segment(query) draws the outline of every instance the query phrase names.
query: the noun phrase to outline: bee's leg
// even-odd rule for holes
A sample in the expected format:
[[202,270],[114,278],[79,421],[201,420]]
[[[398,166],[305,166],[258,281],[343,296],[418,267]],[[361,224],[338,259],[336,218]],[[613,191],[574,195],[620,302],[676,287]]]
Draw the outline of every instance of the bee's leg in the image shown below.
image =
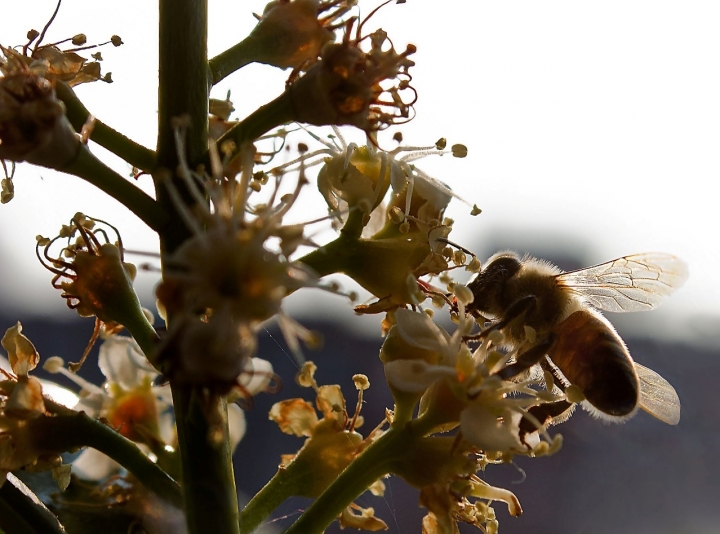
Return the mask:
[[533,295],[528,295],[515,301],[507,310],[504,315],[503,319],[494,324],[480,333],[472,336],[466,336],[462,339],[465,341],[475,341],[483,339],[494,330],[501,330],[513,321],[522,315],[532,310],[537,305],[537,297]]
[[564,393],[566,388],[570,383],[557,367],[553,364],[549,358],[545,358],[539,362],[543,370],[548,372],[553,375],[554,381],[554,385]]
[[[552,424],[561,422],[571,415],[574,405],[567,401],[563,400],[534,406],[528,409],[528,413],[533,418],[523,417],[519,423],[519,437],[522,443],[527,444],[525,440],[525,436],[548,426]],[[541,428],[536,427],[538,422]]]
[[535,365],[539,363],[545,356],[555,341],[555,334],[550,334],[545,340],[535,345],[521,354],[518,355],[514,363],[505,367],[495,374],[504,380],[512,378]]

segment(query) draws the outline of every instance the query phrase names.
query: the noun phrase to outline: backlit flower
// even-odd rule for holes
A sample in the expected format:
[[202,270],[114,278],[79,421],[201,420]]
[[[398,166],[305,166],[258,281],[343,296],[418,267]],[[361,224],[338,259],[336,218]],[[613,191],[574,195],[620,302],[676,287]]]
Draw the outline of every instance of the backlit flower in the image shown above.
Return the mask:
[[[83,411],[93,417],[103,418],[122,435],[141,445],[146,453],[151,454],[160,461],[167,461],[177,448],[177,437],[174,422],[171,391],[168,386],[154,386],[159,374],[151,365],[135,341],[129,337],[117,335],[106,335],[99,350],[99,368],[107,380],[100,386],[91,383],[65,368],[63,360],[58,357],[48,358],[43,367],[50,372],[62,374],[80,386],[80,397],[74,409]],[[93,449],[86,449],[73,463],[73,471],[84,479],[102,480],[121,467],[105,455]],[[257,373],[243,381],[243,386],[248,395],[253,395],[265,389],[272,375],[272,368],[268,362],[254,358],[251,362]],[[228,421],[231,450],[235,448],[245,432],[245,419],[243,410],[231,402],[228,406]]]
[[[312,362],[306,362],[296,379],[300,385],[313,388],[316,393],[315,406],[300,398],[284,400],[273,405],[268,416],[277,423],[283,432],[306,438],[305,443],[296,454],[282,455],[282,468],[307,471],[307,482],[299,488],[299,496],[318,497],[337,477],[380,433],[375,429],[365,438],[355,430],[363,423],[359,412],[362,402],[362,392],[370,386],[364,374],[353,377],[359,395],[355,415],[351,418],[348,413],[345,400],[339,385],[318,386],[314,378],[315,366]],[[371,530],[382,528],[383,522],[374,517],[373,509],[364,509],[352,505],[344,512],[341,524],[358,527],[364,525]],[[377,483],[368,488],[374,495],[382,495],[385,486]],[[318,418],[316,410],[323,416]]]
[[[498,374],[517,353],[502,353],[493,348],[502,341],[495,335],[484,341],[474,352],[469,349],[465,340],[475,323],[464,315],[464,302],[457,298],[461,313],[457,329],[451,336],[424,314],[402,309],[395,311],[396,325],[391,329],[381,352],[387,378],[396,395],[405,402],[416,402],[419,395],[423,395],[424,416],[436,421],[439,426],[459,426],[463,438],[483,451],[492,452],[534,454],[547,454],[560,448],[560,437],[550,438],[539,422],[530,432],[521,430],[521,420],[527,416],[532,424],[537,420],[527,413],[532,407],[566,400],[565,395],[532,388],[542,384],[543,379],[534,376],[522,381],[503,380]],[[455,291],[465,297],[466,291],[458,286]],[[547,443],[539,442],[541,436]]]

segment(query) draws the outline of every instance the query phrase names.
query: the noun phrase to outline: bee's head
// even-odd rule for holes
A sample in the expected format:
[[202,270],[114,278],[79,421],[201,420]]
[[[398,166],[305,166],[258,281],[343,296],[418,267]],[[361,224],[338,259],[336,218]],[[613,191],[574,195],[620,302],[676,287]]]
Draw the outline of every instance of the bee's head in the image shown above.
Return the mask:
[[486,265],[476,277],[468,283],[468,287],[473,292],[474,300],[468,308],[474,311],[484,312],[493,315],[498,315],[504,310],[503,303],[503,295],[506,282],[518,273],[522,266],[519,256],[512,252],[502,252],[492,256]]

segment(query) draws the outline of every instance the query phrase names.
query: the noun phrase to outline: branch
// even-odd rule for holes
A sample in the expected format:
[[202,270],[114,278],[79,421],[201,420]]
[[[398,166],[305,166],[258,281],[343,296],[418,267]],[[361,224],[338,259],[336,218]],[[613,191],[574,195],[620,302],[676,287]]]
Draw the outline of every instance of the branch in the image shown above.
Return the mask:
[[[92,140],[123,159],[128,163],[145,172],[152,172],[157,165],[155,152],[133,141],[96,118],[90,137]],[[62,82],[58,82],[55,87],[57,97],[65,104],[66,116],[76,131],[80,132],[91,114],[85,107],[71,88]]]
[[159,206],[157,202],[139,188],[115,172],[93,155],[86,147],[82,146],[75,160],[60,171],[76,176],[90,183],[121,203],[136,215],[151,228],[156,231],[163,227],[168,221],[167,213]]

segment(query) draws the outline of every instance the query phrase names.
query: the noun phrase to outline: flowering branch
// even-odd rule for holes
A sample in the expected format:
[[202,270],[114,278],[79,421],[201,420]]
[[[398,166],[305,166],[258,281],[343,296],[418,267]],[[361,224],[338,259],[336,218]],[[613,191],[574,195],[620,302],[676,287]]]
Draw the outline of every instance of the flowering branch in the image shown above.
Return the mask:
[[[76,412],[53,402],[48,399],[44,399],[46,410],[55,415],[51,417],[43,416],[28,421],[27,426],[28,436],[31,436],[36,448],[43,450],[69,450],[84,447],[91,447],[103,453],[123,466],[149,489],[174,506],[181,508],[183,504],[181,491],[177,483],[155,464],[132,442],[98,420],[90,417],[83,412]],[[0,390],[10,395],[17,384],[13,381],[1,381]]]
[[321,533],[361,494],[374,482],[391,472],[394,459],[400,458],[412,446],[412,442],[423,435],[410,425],[403,428],[392,428],[375,441],[342,472],[335,480],[286,532],[286,534],[308,534]]
[[230,74],[253,62],[265,63],[282,69],[289,68],[297,69],[316,60],[325,44],[334,39],[334,29],[343,26],[338,20],[348,12],[353,3],[345,0],[333,0],[322,2],[315,0],[297,0],[290,2],[270,2],[266,7],[257,25],[245,39],[211,59],[209,64],[213,86]]
[[[285,534],[300,533],[307,534],[323,532],[351,503],[371,485],[391,471],[393,461],[401,457],[411,444],[412,440],[422,436],[408,425],[403,429],[391,429],[375,441],[346,468]],[[277,472],[264,488],[253,497],[240,514],[241,534],[253,532],[270,514],[281,503],[290,496],[307,494],[309,486],[313,484],[314,477],[311,466],[303,462],[292,462]]]
[[[117,155],[133,166],[145,172],[152,172],[156,166],[156,156],[153,151],[133,141],[96,118],[90,135],[90,139]],[[86,122],[91,115],[72,89],[64,83],[58,82],[55,86],[57,97],[65,104],[66,116],[76,131],[81,131]]]

